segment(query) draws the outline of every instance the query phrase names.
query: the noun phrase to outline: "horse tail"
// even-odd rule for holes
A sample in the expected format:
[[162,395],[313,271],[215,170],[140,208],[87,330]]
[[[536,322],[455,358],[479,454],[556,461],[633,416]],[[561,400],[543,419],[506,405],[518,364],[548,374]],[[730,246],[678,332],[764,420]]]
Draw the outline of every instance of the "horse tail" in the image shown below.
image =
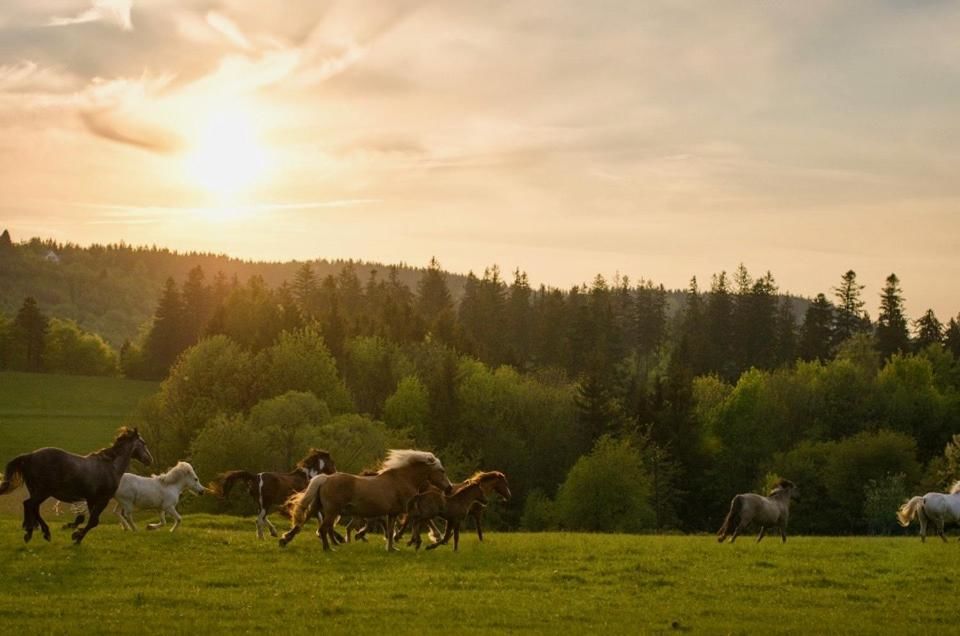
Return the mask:
[[722,542],[727,535],[730,534],[739,526],[741,519],[742,499],[740,495],[736,495],[732,500],[730,509],[721,527],[717,533],[719,542]]
[[919,514],[924,514],[923,507],[923,496],[915,496],[900,506],[896,514],[899,524],[904,527],[908,527],[911,521]]
[[313,477],[304,491],[295,493],[288,498],[285,505],[289,513],[291,520],[293,526],[300,526],[304,524],[306,520],[308,511],[312,508],[314,503],[319,495],[319,490],[325,482],[329,475],[325,474],[321,474]]
[[216,478],[209,486],[212,491],[218,496],[223,498],[227,497],[234,484],[238,481],[243,481],[251,485],[257,480],[257,476],[249,471],[241,470],[236,470],[223,473]]
[[0,482],[0,495],[7,494],[17,489],[23,482],[23,465],[27,456],[21,455],[16,457],[8,463],[4,471],[2,479]]

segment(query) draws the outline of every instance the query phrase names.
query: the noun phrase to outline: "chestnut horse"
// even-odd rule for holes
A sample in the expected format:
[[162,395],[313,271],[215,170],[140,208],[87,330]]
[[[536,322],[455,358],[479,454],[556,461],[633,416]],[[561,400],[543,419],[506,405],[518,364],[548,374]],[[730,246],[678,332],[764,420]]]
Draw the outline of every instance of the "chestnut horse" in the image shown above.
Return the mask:
[[227,497],[234,483],[240,481],[247,482],[249,495],[258,503],[258,512],[256,520],[257,535],[260,539],[264,539],[264,528],[267,528],[272,536],[276,537],[278,533],[274,525],[269,521],[268,516],[274,506],[282,505],[291,495],[304,489],[312,478],[320,474],[332,474],[336,472],[335,462],[328,451],[312,448],[306,457],[299,461],[291,472],[263,472],[255,474],[242,470],[230,471],[222,474],[210,484],[210,489],[221,497]]
[[791,498],[797,497],[799,492],[794,483],[788,480],[781,479],[767,497],[751,493],[737,495],[733,498],[729,512],[722,526],[718,532],[718,541],[722,543],[728,535],[733,543],[740,531],[745,529],[753,522],[761,527],[756,541],[761,542],[767,527],[778,527],[783,544],[787,541],[786,532]]
[[[494,493],[500,494],[504,501],[510,501],[511,494],[505,473],[498,471],[477,471],[466,480],[454,486],[454,492],[473,483],[478,483],[481,487],[485,497],[489,497]],[[483,541],[482,519],[483,511],[486,508],[485,504],[475,503],[469,511],[469,515],[474,519],[479,540]],[[430,526],[430,533],[434,541],[439,541],[441,535],[436,526],[434,520],[422,520]],[[399,540],[410,524],[409,520],[404,520],[403,524],[398,530],[395,538]],[[412,538],[409,544],[413,544]]]
[[50,540],[50,529],[40,515],[40,505],[50,497],[71,503],[85,501],[90,512],[90,518],[85,527],[76,529],[71,537],[78,545],[88,532],[99,524],[100,515],[114,494],[132,458],[149,467],[153,460],[145,442],[136,429],[121,427],[111,446],[84,456],[80,456],[57,448],[44,448],[16,457],[7,464],[0,487],[0,495],[9,493],[25,483],[30,497],[23,502],[24,513],[23,528],[25,532],[24,541],[29,542],[35,529],[40,528],[46,541]]
[[468,481],[449,496],[435,489],[430,489],[417,495],[408,506],[408,522],[412,524],[411,542],[418,550],[421,544],[420,533],[422,526],[436,517],[446,520],[446,529],[443,538],[427,547],[431,550],[447,542],[452,534],[454,541],[454,551],[458,550],[460,531],[463,520],[477,507],[481,508],[488,503],[480,482]]
[[289,543],[300,531],[306,519],[321,512],[323,520],[318,533],[323,543],[324,550],[330,550],[329,537],[338,518],[345,512],[366,518],[386,516],[387,551],[394,550],[393,542],[394,526],[397,516],[405,512],[408,502],[427,484],[432,484],[448,492],[452,489],[442,464],[436,456],[429,452],[413,450],[390,450],[376,475],[364,476],[341,473],[313,477],[305,491],[292,496],[289,501],[292,526],[280,540],[281,548]]

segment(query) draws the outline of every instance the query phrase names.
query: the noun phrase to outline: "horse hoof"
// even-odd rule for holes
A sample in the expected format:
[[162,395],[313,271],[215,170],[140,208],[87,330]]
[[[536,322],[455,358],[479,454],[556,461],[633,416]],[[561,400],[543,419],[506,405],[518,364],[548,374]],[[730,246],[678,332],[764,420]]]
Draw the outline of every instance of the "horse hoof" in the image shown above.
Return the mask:
[[43,535],[44,540],[48,542],[52,541],[51,540],[51,536],[49,532],[44,532]]
[[280,547],[283,548],[287,546],[288,540],[284,538],[280,538],[278,542]]
[[32,537],[32,534],[30,533],[26,533],[24,536],[24,541],[25,543],[29,543]]

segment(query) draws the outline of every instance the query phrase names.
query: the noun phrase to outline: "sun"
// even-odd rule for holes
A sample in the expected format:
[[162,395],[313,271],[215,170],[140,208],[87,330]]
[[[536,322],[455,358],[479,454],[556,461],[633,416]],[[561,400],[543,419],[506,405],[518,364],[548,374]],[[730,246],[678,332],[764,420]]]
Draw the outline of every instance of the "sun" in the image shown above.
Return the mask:
[[194,130],[184,160],[184,167],[186,178],[208,194],[216,205],[242,204],[242,199],[263,181],[268,165],[267,153],[258,136],[254,120],[249,113],[239,108],[223,108],[212,111]]

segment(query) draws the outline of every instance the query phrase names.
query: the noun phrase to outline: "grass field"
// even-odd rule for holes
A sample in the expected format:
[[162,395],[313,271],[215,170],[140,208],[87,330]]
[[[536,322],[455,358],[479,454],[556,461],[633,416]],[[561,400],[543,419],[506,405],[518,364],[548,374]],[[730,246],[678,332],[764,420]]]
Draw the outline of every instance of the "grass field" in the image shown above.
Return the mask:
[[[85,453],[109,445],[116,428],[127,422],[141,400],[157,390],[158,383],[115,378],[0,372],[0,469],[16,455],[46,446],[57,446],[74,452]],[[0,499],[0,513],[20,512],[19,496]]]
[[0,621],[5,633],[98,632],[247,633],[259,629],[272,633],[503,633],[507,632],[624,633],[839,633],[946,632],[956,628],[950,600],[960,577],[960,545],[931,542],[924,545],[915,538],[793,538],[784,546],[773,540],[719,546],[711,537],[490,533],[482,545],[472,535],[461,540],[461,551],[384,553],[381,540],[345,546],[326,555],[311,532],[281,551],[274,540],[257,541],[251,519],[189,514],[178,532],[124,533],[109,515],[79,548],[70,543],[67,531],[56,530],[51,544],[37,537],[25,547],[17,520],[0,519]]

